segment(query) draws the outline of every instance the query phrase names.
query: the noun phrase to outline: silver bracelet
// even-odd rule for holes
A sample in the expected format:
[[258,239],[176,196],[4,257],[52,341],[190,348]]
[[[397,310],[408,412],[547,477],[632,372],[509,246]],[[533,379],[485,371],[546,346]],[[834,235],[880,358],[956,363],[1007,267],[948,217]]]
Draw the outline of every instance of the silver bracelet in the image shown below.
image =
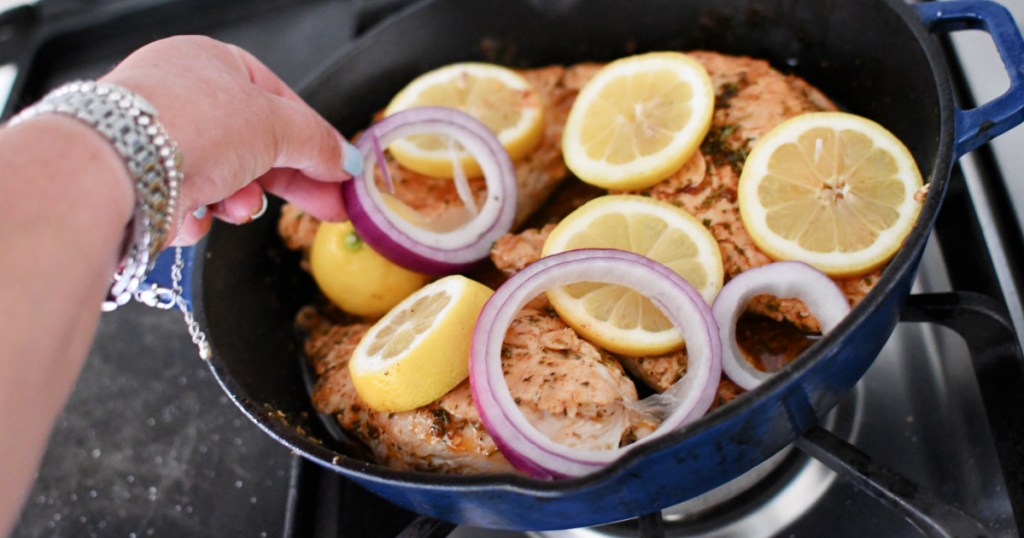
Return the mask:
[[60,86],[10,120],[11,125],[45,114],[61,114],[76,118],[106,137],[124,161],[126,168],[135,184],[136,199],[130,237],[118,270],[114,275],[108,298],[102,305],[103,311],[110,311],[128,302],[155,263],[157,256],[169,239],[182,182],[181,157],[176,145],[159,122],[157,110],[142,97],[120,86],[107,82],[77,81]]

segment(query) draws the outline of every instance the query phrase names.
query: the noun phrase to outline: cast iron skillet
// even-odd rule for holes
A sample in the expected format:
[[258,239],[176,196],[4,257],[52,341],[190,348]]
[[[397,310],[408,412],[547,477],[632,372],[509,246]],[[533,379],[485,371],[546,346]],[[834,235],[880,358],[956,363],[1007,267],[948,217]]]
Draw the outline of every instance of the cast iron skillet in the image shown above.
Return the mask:
[[[291,329],[294,312],[314,295],[310,278],[300,271],[294,254],[284,250],[276,236],[273,214],[248,227],[215,227],[194,267],[196,316],[213,343],[211,366],[218,380],[246,414],[273,437],[304,456],[413,511],[460,524],[523,530],[588,526],[645,514],[697,496],[747,471],[787,445],[818,422],[862,376],[892,332],[944,194],[953,160],[1021,121],[1024,98],[1024,43],[1007,11],[994,3],[948,2],[908,7],[899,0],[821,0],[798,2],[778,0],[643,0],[625,4],[617,0],[434,0],[411,7],[336,54],[299,92],[346,135],[362,130],[398,89],[421,72],[457,60],[488,60],[518,67],[606,60],[637,52],[664,49],[708,49],[763,58],[810,81],[847,109],[879,121],[907,143],[931,187],[917,225],[872,292],[837,329],[762,386],[679,431],[636,449],[608,468],[583,478],[550,482],[516,476],[460,477],[393,471],[354,457],[317,425],[300,373],[300,346]],[[932,31],[979,27],[991,33],[1009,71],[1012,87],[1004,96],[966,113],[954,106],[946,68]]]

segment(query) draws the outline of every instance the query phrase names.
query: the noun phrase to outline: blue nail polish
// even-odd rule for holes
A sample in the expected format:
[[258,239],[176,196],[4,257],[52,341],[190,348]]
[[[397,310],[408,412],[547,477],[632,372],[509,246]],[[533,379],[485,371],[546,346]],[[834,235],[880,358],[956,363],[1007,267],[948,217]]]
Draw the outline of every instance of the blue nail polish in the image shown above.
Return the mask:
[[358,176],[362,174],[364,167],[364,162],[361,154],[357,148],[347,141],[343,141],[343,148],[344,156],[343,169],[352,176]]
[[207,206],[203,205],[205,206],[201,206],[193,212],[193,216],[197,219],[202,219],[206,216],[207,212]]

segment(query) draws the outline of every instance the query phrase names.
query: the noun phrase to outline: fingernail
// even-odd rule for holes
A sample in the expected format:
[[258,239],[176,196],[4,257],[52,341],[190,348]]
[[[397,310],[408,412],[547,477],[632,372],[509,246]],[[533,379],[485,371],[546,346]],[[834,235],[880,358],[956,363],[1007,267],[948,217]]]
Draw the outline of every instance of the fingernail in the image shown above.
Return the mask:
[[264,215],[268,207],[268,201],[267,197],[264,192],[261,196],[262,203],[258,210],[249,217],[250,222],[255,220]]
[[354,177],[362,174],[364,166],[364,162],[361,154],[357,148],[347,141],[343,141],[343,170]]
[[206,216],[207,212],[207,206],[203,205],[196,209],[192,214],[195,218],[201,220]]

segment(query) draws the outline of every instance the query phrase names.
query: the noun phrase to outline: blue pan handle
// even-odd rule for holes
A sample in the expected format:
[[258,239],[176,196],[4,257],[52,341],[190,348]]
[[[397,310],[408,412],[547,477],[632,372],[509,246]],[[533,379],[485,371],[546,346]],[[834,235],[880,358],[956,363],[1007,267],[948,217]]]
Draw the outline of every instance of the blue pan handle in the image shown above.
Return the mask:
[[968,29],[979,29],[989,33],[1003,62],[1010,79],[1010,87],[1004,94],[971,110],[955,109],[955,144],[954,149],[957,159],[1024,121],[1024,40],[1011,14],[1005,7],[991,1],[961,0],[929,2],[913,5],[925,25],[931,31],[954,31]]

